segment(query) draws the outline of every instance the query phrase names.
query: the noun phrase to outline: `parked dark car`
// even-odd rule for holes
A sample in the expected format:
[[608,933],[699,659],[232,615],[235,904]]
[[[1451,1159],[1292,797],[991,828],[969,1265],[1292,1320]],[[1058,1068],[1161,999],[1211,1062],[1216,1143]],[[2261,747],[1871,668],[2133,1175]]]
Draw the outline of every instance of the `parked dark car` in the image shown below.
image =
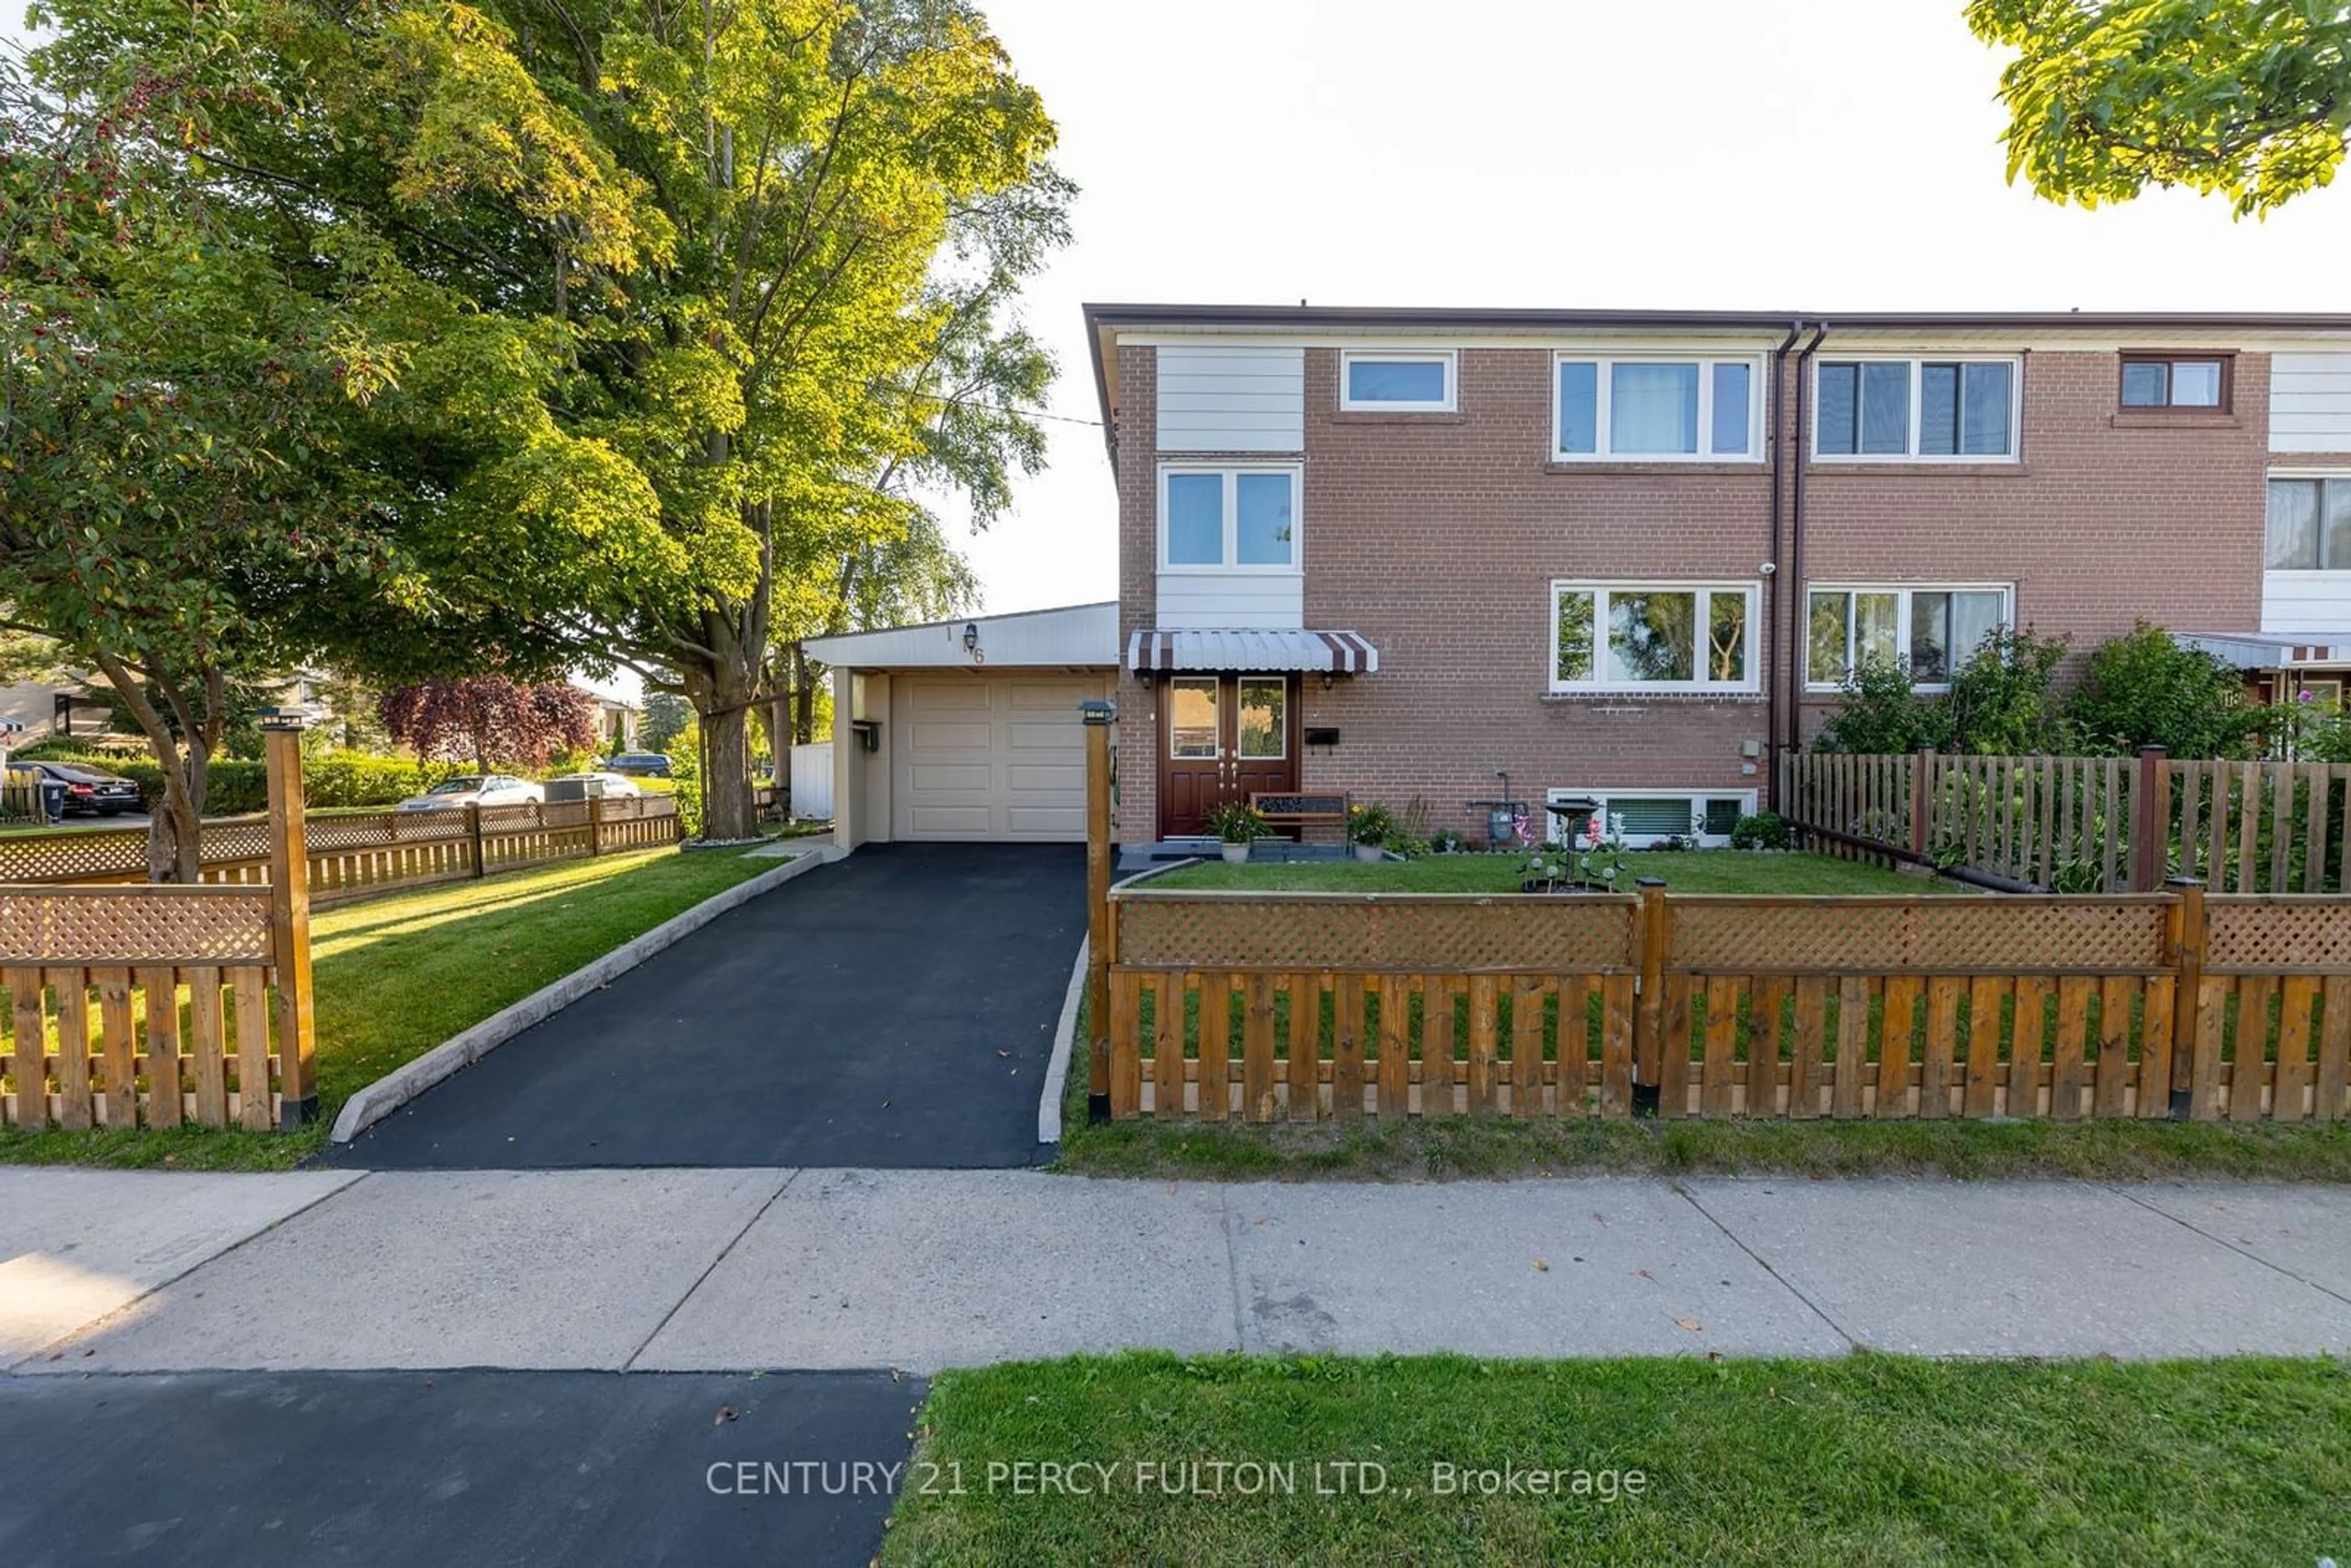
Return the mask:
[[630,777],[649,777],[666,779],[674,776],[672,759],[665,754],[651,752],[622,752],[600,764],[602,769]]
[[41,760],[26,760],[20,765],[41,773],[46,778],[67,786],[65,810],[68,814],[89,814],[112,816],[142,809],[143,801],[139,786],[132,780],[83,765]]

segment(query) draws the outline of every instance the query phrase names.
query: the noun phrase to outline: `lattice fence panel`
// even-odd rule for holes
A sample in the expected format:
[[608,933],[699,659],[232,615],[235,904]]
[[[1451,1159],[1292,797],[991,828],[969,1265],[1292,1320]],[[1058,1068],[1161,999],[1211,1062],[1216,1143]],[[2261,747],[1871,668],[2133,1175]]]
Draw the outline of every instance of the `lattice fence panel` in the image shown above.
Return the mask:
[[2207,972],[2351,973],[2351,901],[2336,896],[2215,896],[2206,900],[2207,934],[2205,965]]
[[1715,972],[2024,971],[2095,968],[2153,968],[2161,965],[2166,902],[2160,898],[1932,899],[1843,902],[1721,899],[1698,896],[1669,899],[1672,932],[1666,962],[1671,969]]
[[1234,900],[1169,894],[1120,894],[1113,903],[1120,963],[1143,966],[1468,971],[1614,972],[1632,967],[1635,900],[1605,895],[1415,901],[1270,895]]
[[464,810],[452,809],[406,812],[386,811],[348,816],[310,816],[306,822],[306,841],[313,854],[341,849],[370,849],[402,844],[457,841],[470,838],[470,824]]
[[121,876],[144,877],[147,867],[145,830],[136,828],[0,835],[0,883],[101,880]]
[[219,965],[270,962],[269,900],[266,894],[222,894],[207,889],[144,887],[35,890],[0,887],[0,963],[48,962]]

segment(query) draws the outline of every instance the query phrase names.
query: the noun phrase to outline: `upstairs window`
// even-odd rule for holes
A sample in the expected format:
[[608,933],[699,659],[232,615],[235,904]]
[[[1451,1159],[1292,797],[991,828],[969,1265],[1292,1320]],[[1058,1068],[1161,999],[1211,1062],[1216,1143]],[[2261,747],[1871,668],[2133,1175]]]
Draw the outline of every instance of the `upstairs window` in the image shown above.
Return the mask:
[[2217,413],[2227,411],[2230,390],[2230,360],[2220,356],[2189,357],[2126,354],[2121,361],[2120,407],[2138,411],[2172,409]]
[[1870,660],[1906,663],[1915,682],[1922,688],[1942,689],[1992,630],[2009,622],[2009,591],[2001,587],[1906,586],[1902,587],[1814,587],[1808,597],[1807,684],[1815,689],[1835,688],[1860,664]]
[[1617,359],[1562,354],[1556,361],[1554,460],[1565,462],[1603,460],[1740,462],[1754,460],[1761,453],[1759,361],[1750,358],[1728,359],[1652,357]]
[[2273,477],[2268,481],[2265,566],[2272,570],[2351,570],[2351,477],[2338,479],[2314,477]]
[[2004,460],[2016,456],[2018,362],[2013,360],[1875,360],[1818,361],[1815,378],[1814,455],[1819,458],[1886,461]]
[[1456,356],[1450,351],[1408,352],[1345,352],[1342,356],[1340,407],[1344,411],[1451,412],[1456,408]]
[[1162,470],[1160,567],[1207,570],[1229,569],[1294,570],[1299,564],[1298,514],[1299,471],[1295,468],[1184,468]]
[[1648,584],[1616,582],[1561,581],[1553,584],[1553,641],[1551,691],[1563,695],[1667,690],[1740,692],[1756,689],[1751,629],[1755,622],[1755,584]]

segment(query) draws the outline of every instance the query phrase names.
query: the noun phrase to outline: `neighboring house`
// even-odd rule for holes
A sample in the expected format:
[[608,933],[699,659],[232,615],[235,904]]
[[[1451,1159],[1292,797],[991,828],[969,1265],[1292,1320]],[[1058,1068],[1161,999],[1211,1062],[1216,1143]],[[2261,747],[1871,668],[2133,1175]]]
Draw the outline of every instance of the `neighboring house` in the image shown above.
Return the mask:
[[1094,305],[1086,311],[1120,501],[1120,839],[1196,834],[1208,807],[1258,789],[1349,790],[1476,834],[1507,770],[1515,798],[1602,797],[1637,839],[1679,830],[1719,840],[1740,812],[1768,801],[1775,756],[1818,728],[1852,660],[1869,652],[1906,657],[1928,690],[1997,623],[2071,636],[2078,655],[2144,617],[2283,681],[2339,682],[2351,664],[2351,316],[1846,315]]
[[[102,698],[79,683],[27,682],[0,687],[0,718],[12,719],[24,727],[13,739],[18,748],[69,734],[73,738],[92,741],[111,732],[113,710]],[[133,731],[121,731],[119,738],[134,742],[139,738]]]
[[597,727],[600,743],[607,754],[636,748],[643,711],[642,706],[625,699],[599,693],[596,696],[598,710]]

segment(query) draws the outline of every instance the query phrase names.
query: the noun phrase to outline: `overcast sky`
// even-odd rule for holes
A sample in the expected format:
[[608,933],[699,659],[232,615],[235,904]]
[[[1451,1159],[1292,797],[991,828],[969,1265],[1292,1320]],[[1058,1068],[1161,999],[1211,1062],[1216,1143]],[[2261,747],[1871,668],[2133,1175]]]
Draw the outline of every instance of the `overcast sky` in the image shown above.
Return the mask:
[[1014,512],[967,544],[995,612],[1113,597],[1115,508],[1078,311],[1084,300],[1734,308],[2343,308],[2341,258],[2351,254],[2351,184],[2307,195],[2265,223],[2232,222],[2224,203],[2170,192],[2095,213],[2053,206],[2004,183],[1995,88],[2001,59],[1965,31],[1959,0],[992,0],[987,13],[1015,63],[1061,126],[1061,165],[1082,185],[1072,245],[1030,291],[1026,310],[1062,361],[1050,412],[1081,423],[1051,423],[1051,468],[1020,485]]

